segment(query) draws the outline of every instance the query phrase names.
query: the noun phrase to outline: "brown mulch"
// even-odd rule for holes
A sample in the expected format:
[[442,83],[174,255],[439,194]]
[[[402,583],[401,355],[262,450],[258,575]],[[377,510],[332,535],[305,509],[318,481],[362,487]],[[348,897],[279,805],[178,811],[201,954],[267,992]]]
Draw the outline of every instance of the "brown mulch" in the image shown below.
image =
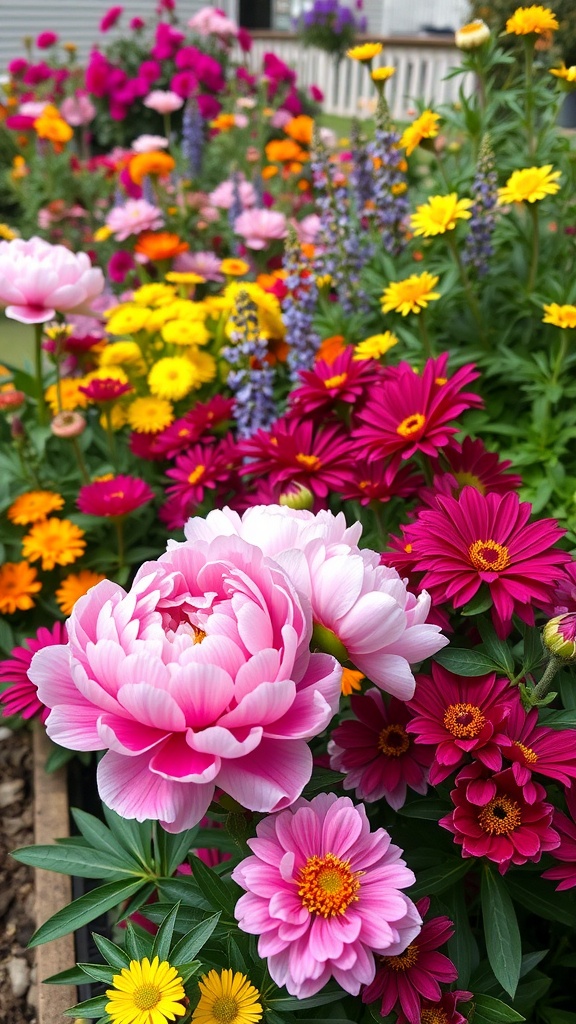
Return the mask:
[[32,737],[27,728],[14,732],[2,725],[0,719],[0,1021],[12,1024],[37,1024],[34,951],[25,948],[35,928],[34,909],[34,870],[9,857],[10,851],[34,842],[33,828]]

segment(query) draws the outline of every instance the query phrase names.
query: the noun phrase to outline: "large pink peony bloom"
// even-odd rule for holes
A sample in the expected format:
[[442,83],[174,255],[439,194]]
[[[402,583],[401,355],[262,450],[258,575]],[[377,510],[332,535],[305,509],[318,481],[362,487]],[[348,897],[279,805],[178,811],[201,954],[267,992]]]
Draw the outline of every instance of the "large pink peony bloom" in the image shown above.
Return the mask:
[[317,514],[271,505],[250,508],[240,517],[229,509],[212,511],[205,519],[192,519],[185,528],[186,536],[193,544],[224,533],[237,534],[262,550],[281,564],[310,602],[315,626],[315,642],[338,657],[341,663],[350,662],[376,685],[404,701],[413,695],[415,683],[409,664],[419,662],[435,653],[448,642],[437,626],[426,622],[431,602],[426,592],[414,597],[394,569],[379,565],[379,556],[376,552],[358,547],[362,526],[358,523],[347,529],[344,515],[323,511]]
[[52,245],[37,237],[26,240],[0,241],[0,307],[5,307],[6,316],[24,323],[41,323],[53,319],[57,312],[88,312],[92,302],[104,289],[104,277],[101,269],[92,267],[88,255],[84,253],[75,254],[62,245]]
[[285,215],[278,211],[262,209],[250,209],[242,213],[234,222],[234,232],[243,237],[246,245],[249,249],[260,250],[266,248],[271,241],[285,238],[287,234],[287,224]]
[[401,850],[390,843],[390,835],[381,827],[372,834],[364,807],[355,807],[349,798],[322,793],[309,802],[301,799],[292,809],[259,822],[256,838],[247,842],[254,854],[241,862],[231,876],[246,892],[236,904],[235,914],[242,930],[259,936],[258,952],[267,962],[271,978],[300,999],[317,993],[333,976],[344,990],[354,995],[375,977],[374,954],[401,953],[420,932],[421,920],[415,905],[399,890],[412,885],[414,877],[401,858]]
[[193,543],[173,544],[160,559],[142,565],[129,592],[105,580],[78,601],[68,622],[69,643],[39,652],[30,670],[41,700],[52,710],[47,723],[48,734],[58,743],[74,750],[109,750],[99,764],[98,782],[101,799],[124,818],[159,819],[168,831],[177,832],[194,825],[204,815],[217,786],[247,808],[261,813],[285,808],[298,797],[312,772],[312,756],[306,741],[324,730],[338,706],[341,670],[333,657],[309,652],[312,620],[307,604],[279,564],[239,537],[218,536]]

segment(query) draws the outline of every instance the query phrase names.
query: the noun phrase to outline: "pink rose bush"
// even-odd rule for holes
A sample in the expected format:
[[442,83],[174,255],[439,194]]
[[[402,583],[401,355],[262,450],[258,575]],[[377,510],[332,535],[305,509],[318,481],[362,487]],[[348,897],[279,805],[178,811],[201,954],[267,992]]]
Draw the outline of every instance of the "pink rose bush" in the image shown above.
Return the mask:
[[37,237],[26,240],[0,241],[0,307],[4,307],[7,317],[26,323],[41,323],[53,319],[57,312],[88,312],[92,303],[104,290],[104,277],[101,269],[92,266],[86,253],[73,253],[63,246],[50,244]]

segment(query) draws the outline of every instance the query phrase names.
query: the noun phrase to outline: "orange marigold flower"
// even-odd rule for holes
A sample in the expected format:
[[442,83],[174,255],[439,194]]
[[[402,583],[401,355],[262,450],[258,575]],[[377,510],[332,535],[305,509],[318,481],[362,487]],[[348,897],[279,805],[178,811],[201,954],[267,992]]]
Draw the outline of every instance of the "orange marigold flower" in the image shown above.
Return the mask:
[[51,105],[47,105],[40,116],[35,119],[33,126],[39,138],[46,139],[54,143],[62,144],[69,141],[73,136],[73,130],[67,122],[61,117],[57,108]]
[[559,24],[552,10],[539,5],[532,5],[528,7],[518,7],[506,23],[506,32],[517,35],[543,34],[559,28]]
[[73,562],[83,554],[86,547],[85,532],[69,520],[64,519],[49,518],[35,524],[27,535],[23,538],[22,549],[24,556],[31,561],[41,560],[41,566],[43,570],[51,570],[57,565],[66,565]]
[[0,568],[0,613],[7,614],[13,614],[18,610],[25,611],[34,607],[34,601],[31,595],[38,593],[41,589],[41,583],[37,581],[37,571],[26,562],[26,560],[18,563],[4,563]]
[[220,272],[228,276],[245,276],[250,270],[250,266],[248,262],[239,258],[230,257],[222,260],[220,264]]
[[7,515],[10,521],[17,525],[26,525],[43,520],[51,513],[60,510],[64,504],[64,498],[56,492],[45,490],[37,490],[20,495],[7,510]]
[[285,139],[283,140],[273,140],[268,143],[265,148],[266,157],[272,163],[299,162],[308,160],[308,154],[299,146],[297,142],[291,139]]
[[149,260],[154,261],[170,259],[188,250],[189,246],[187,242],[182,241],[178,235],[170,232],[145,232],[141,233],[135,246],[135,251],[140,254],[146,256]]
[[322,341],[316,354],[316,361],[321,360],[329,364],[333,363],[339,354],[343,352],[346,346],[344,337],[340,335],[335,335],[327,338]]
[[175,162],[172,156],[161,151],[152,151],[150,152],[137,154],[131,158],[128,167],[130,177],[134,183],[141,185],[145,176],[150,175],[161,177],[166,177],[175,168]]
[[314,120],[307,115],[300,115],[295,117],[284,126],[285,133],[293,140],[304,145],[310,145],[312,138],[314,124]]
[[98,573],[88,570],[83,570],[76,574],[70,574],[65,578],[60,586],[55,593],[56,600],[63,614],[70,615],[76,601],[87,593],[89,589],[106,578],[103,574]]

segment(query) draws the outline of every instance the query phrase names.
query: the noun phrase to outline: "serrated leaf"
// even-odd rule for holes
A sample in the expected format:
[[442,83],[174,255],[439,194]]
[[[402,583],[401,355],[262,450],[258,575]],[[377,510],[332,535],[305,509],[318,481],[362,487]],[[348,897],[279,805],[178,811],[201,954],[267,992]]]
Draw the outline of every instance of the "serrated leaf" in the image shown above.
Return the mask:
[[213,908],[222,910],[229,916],[233,915],[236,898],[232,891],[216,873],[197,857],[192,857],[191,862],[193,877],[203,895]]
[[155,937],[151,953],[152,958],[157,955],[160,961],[168,960],[176,918],[181,904],[177,903],[166,917],[162,921]]
[[59,873],[87,878],[116,880],[120,877],[133,876],[139,873],[127,868],[125,862],[108,853],[103,858],[103,851],[96,851],[89,847],[53,845],[40,845],[16,849],[11,855],[20,862],[35,867]]
[[485,866],[482,874],[481,891],[481,899],[483,922],[488,958],[494,974],[506,992],[513,998],[515,994],[520,976],[522,957],[520,933],[513,903],[505,884],[499,876],[495,874],[489,866]]
[[185,962],[193,960],[200,951],[211,936],[216,928],[220,918],[220,911],[205,920],[185,934],[173,948],[171,955],[174,964],[179,964],[183,961]]
[[29,946],[33,947],[60,937],[79,928],[115,907],[135,893],[142,884],[141,880],[130,882],[120,880],[113,882],[107,883],[83,895],[59,911],[38,928],[30,940]]
[[497,667],[491,658],[479,651],[461,648],[447,647],[440,651],[434,656],[434,660],[453,673],[465,677],[475,677],[494,672]]
[[481,994],[477,996],[472,1004],[464,1004],[473,1006],[473,1014],[470,1018],[474,1024],[513,1024],[524,1021],[524,1017],[505,1003],[495,997],[488,995]]
[[106,937],[96,933],[92,933],[92,938],[96,946],[101,954],[110,965],[117,970],[121,970],[124,967],[129,967],[130,963],[130,958],[124,950]]
[[427,895],[439,894],[450,888],[469,871],[471,866],[470,862],[453,858],[445,858],[441,864],[424,870],[418,873],[416,882],[409,890],[410,898],[414,900]]

